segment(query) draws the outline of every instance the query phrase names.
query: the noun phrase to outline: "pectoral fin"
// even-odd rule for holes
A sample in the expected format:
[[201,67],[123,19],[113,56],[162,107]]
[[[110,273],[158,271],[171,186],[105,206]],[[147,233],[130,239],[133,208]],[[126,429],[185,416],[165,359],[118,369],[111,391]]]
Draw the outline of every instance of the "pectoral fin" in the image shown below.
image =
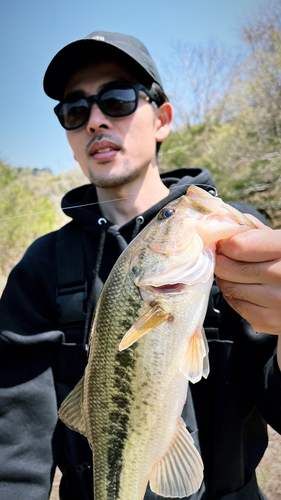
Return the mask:
[[181,361],[179,369],[185,375],[187,379],[194,383],[198,382],[202,377],[207,378],[209,373],[208,346],[203,327],[198,327],[194,333],[190,338],[187,350],[184,356]]
[[151,490],[157,494],[166,497],[186,497],[197,491],[201,484],[203,477],[203,464],[199,453],[195,446],[192,438],[187,430],[183,420],[180,418],[173,442],[161,461],[154,466],[150,474],[149,478]]
[[76,431],[85,436],[86,436],[86,429],[82,410],[83,406],[83,390],[84,376],[77,384],[73,390],[69,394],[63,402],[59,410],[59,418],[71,429]]
[[153,307],[137,320],[136,322],[127,332],[120,343],[119,347],[119,351],[125,350],[127,348],[137,341],[141,337],[152,329],[155,328],[171,317],[170,313],[167,313],[161,309],[161,307],[157,304]]

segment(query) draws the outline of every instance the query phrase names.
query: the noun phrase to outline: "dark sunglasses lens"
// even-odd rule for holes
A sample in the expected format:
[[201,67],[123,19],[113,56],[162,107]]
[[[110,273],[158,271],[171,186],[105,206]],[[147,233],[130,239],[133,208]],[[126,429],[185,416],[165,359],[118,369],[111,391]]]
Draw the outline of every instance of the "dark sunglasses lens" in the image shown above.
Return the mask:
[[90,108],[88,102],[84,99],[79,99],[81,100],[71,103],[63,103],[60,108],[58,116],[62,126],[68,130],[72,130],[81,126],[87,122],[90,112]]
[[120,117],[127,116],[131,114],[135,111],[137,104],[137,99],[135,90],[132,88],[117,88],[115,89],[110,89],[104,92],[100,98],[100,102],[103,112],[112,117]]

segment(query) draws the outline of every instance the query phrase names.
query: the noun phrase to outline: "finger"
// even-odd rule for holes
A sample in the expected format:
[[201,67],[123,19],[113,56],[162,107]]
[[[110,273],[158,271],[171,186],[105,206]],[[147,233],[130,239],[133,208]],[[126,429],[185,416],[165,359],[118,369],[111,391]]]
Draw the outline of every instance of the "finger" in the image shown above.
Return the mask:
[[280,289],[281,279],[281,260],[278,259],[274,261],[264,262],[242,262],[231,259],[223,255],[216,255],[215,273],[218,278],[235,283],[241,283],[264,284],[276,286],[278,290]]
[[276,259],[281,258],[281,230],[274,230],[265,227],[265,229],[255,230],[250,230],[246,232],[238,234],[227,240],[220,240],[217,244],[217,249],[216,247],[217,254],[223,254],[233,259],[248,262],[263,262]]
[[262,283],[262,273],[261,264],[256,263],[242,262],[234,260],[223,255],[217,255],[215,267],[215,275],[219,278],[228,281],[236,283]]
[[278,310],[280,313],[280,321],[281,319],[281,293],[280,286],[272,286],[257,284],[247,284],[235,283],[223,280],[216,278],[216,282],[223,295],[227,299],[232,299],[230,298],[246,301],[260,306]]
[[225,299],[230,306],[253,327],[254,331],[277,335],[281,333],[280,322],[280,315],[268,308],[264,307],[245,301],[233,298],[225,297]]

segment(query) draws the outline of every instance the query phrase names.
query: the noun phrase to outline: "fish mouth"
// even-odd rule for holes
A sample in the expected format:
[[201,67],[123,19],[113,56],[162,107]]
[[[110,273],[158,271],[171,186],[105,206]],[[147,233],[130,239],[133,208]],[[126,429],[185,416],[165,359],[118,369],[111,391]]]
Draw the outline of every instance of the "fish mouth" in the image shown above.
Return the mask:
[[214,256],[211,248],[206,248],[199,256],[195,262],[190,262],[189,265],[183,265],[158,273],[153,274],[153,269],[149,268],[147,273],[145,272],[141,275],[134,277],[134,282],[137,287],[164,294],[171,293],[183,293],[187,291],[192,284],[199,283],[205,283],[212,277],[214,268]]
[[180,293],[186,291],[186,285],[183,283],[177,283],[173,284],[165,284],[158,286],[149,286],[148,288],[150,291],[164,294],[173,293]]

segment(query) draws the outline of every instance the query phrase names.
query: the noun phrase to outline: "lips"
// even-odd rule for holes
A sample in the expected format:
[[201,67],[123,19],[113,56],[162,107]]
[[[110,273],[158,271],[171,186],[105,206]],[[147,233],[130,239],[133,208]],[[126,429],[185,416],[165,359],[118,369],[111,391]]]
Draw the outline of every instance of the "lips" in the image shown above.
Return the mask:
[[93,143],[90,148],[88,153],[91,157],[97,161],[108,161],[114,158],[120,150],[121,146],[112,141],[111,141],[104,139],[102,140],[98,140]]

